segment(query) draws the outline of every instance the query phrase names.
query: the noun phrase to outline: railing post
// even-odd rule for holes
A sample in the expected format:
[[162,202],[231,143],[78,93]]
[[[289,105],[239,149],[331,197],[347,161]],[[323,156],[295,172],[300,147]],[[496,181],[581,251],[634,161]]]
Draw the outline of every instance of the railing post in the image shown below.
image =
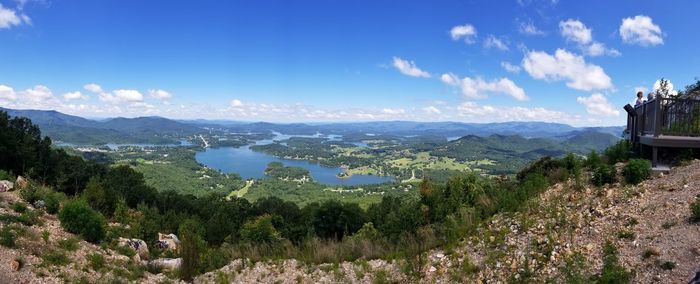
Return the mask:
[[654,104],[655,109],[654,116],[654,137],[658,137],[659,136],[662,125],[662,118],[663,116],[661,106],[661,102],[662,98],[656,98]]

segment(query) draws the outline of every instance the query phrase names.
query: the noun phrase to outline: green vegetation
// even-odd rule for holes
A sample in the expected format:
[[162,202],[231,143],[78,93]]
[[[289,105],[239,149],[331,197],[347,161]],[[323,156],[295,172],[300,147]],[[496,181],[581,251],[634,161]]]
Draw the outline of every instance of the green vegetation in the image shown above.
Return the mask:
[[640,159],[632,159],[623,169],[623,175],[627,183],[633,184],[637,184],[646,179],[651,175],[651,164],[648,160]]
[[104,238],[105,234],[105,221],[103,217],[86,203],[78,200],[74,200],[66,203],[59,214],[59,219],[61,222],[61,226],[69,232],[81,235],[86,240],[92,242],[98,242]]
[[42,261],[43,259],[42,265],[45,266],[64,266],[70,263],[70,260],[64,251],[58,250],[50,250],[45,252],[41,255]]
[[303,181],[310,178],[309,171],[303,168],[299,167],[288,167],[279,162],[270,162],[265,170],[265,175],[277,179],[288,180]]
[[700,195],[698,195],[695,199],[690,205],[691,215],[691,221],[694,222],[700,222]]
[[602,186],[606,184],[612,184],[616,182],[616,170],[614,166],[604,164],[600,164],[594,171],[591,181],[594,185],[598,186]]
[[[583,161],[575,154],[562,158],[543,157],[518,172],[514,178],[504,177],[496,179],[477,171],[454,171],[441,166],[457,164],[458,158],[432,155],[426,148],[435,146],[434,141],[423,140],[402,144],[377,136],[366,152],[377,152],[377,156],[341,157],[338,150],[358,147],[308,139],[289,140],[286,147],[320,147],[334,154],[327,160],[371,167],[379,173],[397,173],[406,176],[409,169],[389,166],[383,161],[396,161],[407,152],[419,158],[423,166],[437,165],[434,173],[441,178],[434,181],[428,173],[417,183],[331,188],[312,182],[302,183],[271,178],[262,179],[249,186],[245,198],[225,198],[229,192],[244,185],[240,179],[221,174],[218,178],[236,181],[238,186],[211,191],[197,195],[149,186],[145,175],[138,170],[140,165],[174,165],[185,170],[185,164],[194,165],[189,170],[202,169],[191,156],[191,149],[144,150],[132,155],[132,150],[117,151],[114,155],[124,155],[114,165],[108,166],[69,156],[63,150],[47,148],[45,155],[56,157],[54,165],[63,165],[41,171],[42,164],[31,159],[44,159],[28,151],[14,160],[0,162],[0,168],[26,175],[50,187],[37,186],[33,181],[22,196],[28,203],[47,199],[52,187],[58,192],[76,197],[65,201],[58,213],[61,224],[67,231],[78,234],[88,241],[97,243],[118,236],[138,238],[152,244],[159,233],[177,233],[182,241],[179,254],[183,259],[182,269],[178,272],[181,279],[188,280],[200,273],[220,267],[237,258],[247,258],[256,261],[265,259],[292,258],[311,263],[337,262],[371,258],[404,258],[412,275],[420,275],[420,268],[427,262],[424,252],[437,246],[453,246],[472,234],[494,214],[518,212],[553,183],[573,179],[580,183]],[[629,277],[619,265],[614,248],[606,251],[602,279],[624,279],[616,276]],[[37,148],[45,140],[37,131],[24,140],[12,140],[10,149]],[[144,274],[143,267],[129,263],[126,269],[115,269],[114,275],[135,279]],[[44,262],[50,265],[61,265],[69,260],[62,250],[43,253]],[[0,112],[0,138],[15,130],[20,138],[35,127],[26,121],[23,130],[2,124],[3,117]],[[1,216],[0,222],[32,222],[38,211],[27,210],[20,216]],[[106,219],[121,223],[126,228],[107,235],[105,228]],[[470,167],[490,167],[492,162],[477,158],[463,161]],[[297,170],[275,167],[285,177]],[[60,245],[69,250],[73,247],[73,240]],[[439,152],[446,155],[455,154],[442,147]],[[531,153],[534,158],[543,153]]]
[[610,284],[617,283],[630,283],[631,279],[631,273],[624,268],[619,262],[617,249],[612,242],[608,241],[603,245],[603,267],[597,283],[606,283]]
[[3,247],[14,248],[16,245],[16,237],[13,231],[7,226],[0,228],[0,245],[5,246]]

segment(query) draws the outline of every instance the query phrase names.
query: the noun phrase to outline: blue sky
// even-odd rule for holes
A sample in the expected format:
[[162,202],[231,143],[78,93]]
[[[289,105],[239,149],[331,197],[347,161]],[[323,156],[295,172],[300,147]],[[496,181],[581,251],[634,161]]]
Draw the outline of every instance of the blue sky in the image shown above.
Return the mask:
[[669,78],[677,90],[693,82],[698,75],[697,32],[700,25],[694,20],[700,1],[590,1],[515,0],[509,1],[207,1],[100,1],[0,0],[0,107],[53,109],[72,114],[94,117],[159,115],[174,118],[201,118],[281,122],[403,120],[488,122],[513,120],[561,122],[576,125],[622,125],[625,119],[621,106],[633,100],[636,88],[652,92],[655,81],[662,77]]

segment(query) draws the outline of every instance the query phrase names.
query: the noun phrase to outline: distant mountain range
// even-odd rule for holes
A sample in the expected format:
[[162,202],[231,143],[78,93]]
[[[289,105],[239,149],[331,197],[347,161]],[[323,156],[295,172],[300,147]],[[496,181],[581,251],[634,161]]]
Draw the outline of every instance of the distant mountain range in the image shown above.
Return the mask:
[[116,118],[97,121],[65,114],[55,111],[33,110],[17,110],[0,108],[0,111],[6,111],[10,116],[26,117],[39,126],[43,134],[49,136],[54,140],[68,143],[85,144],[128,143],[145,143],[164,144],[176,142],[175,138],[202,132],[202,128],[194,125],[186,124],[160,117]]
[[470,135],[485,137],[493,135],[511,136],[515,135],[527,138],[544,138],[567,143],[574,139],[586,144],[589,149],[599,149],[601,145],[610,145],[610,140],[619,138],[624,127],[588,127],[580,128],[558,123],[529,122],[479,123],[390,121],[368,122],[308,124],[302,123],[293,123],[287,124],[260,122],[242,122],[218,120],[174,120],[161,117],[115,118],[100,120],[94,120],[65,114],[55,111],[33,110],[17,110],[0,108],[0,111],[6,111],[12,116],[28,117],[41,128],[43,133],[55,140],[69,143],[84,144],[127,143],[154,143],[159,144],[172,143],[178,138],[204,132],[206,128],[216,128],[225,129],[231,132],[243,132],[263,133],[274,131],[286,134],[314,134],[319,132],[326,134],[354,134],[363,133],[405,136],[425,135],[447,137],[460,137]]

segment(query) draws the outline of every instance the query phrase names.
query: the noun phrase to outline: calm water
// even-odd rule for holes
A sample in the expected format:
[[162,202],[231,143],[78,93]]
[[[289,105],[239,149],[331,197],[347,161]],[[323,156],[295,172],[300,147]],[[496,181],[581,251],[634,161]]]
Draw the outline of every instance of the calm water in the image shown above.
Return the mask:
[[309,171],[313,179],[322,184],[335,185],[352,185],[375,184],[393,181],[393,178],[389,177],[366,175],[354,175],[349,178],[343,179],[338,178],[335,176],[343,170],[339,167],[326,167],[303,160],[290,160],[282,159],[263,153],[250,150],[248,145],[240,148],[226,147],[213,149],[209,148],[202,152],[196,153],[196,160],[200,163],[227,173],[238,173],[243,179],[254,178],[262,178],[268,163],[275,161],[280,162],[287,166],[303,167]]

